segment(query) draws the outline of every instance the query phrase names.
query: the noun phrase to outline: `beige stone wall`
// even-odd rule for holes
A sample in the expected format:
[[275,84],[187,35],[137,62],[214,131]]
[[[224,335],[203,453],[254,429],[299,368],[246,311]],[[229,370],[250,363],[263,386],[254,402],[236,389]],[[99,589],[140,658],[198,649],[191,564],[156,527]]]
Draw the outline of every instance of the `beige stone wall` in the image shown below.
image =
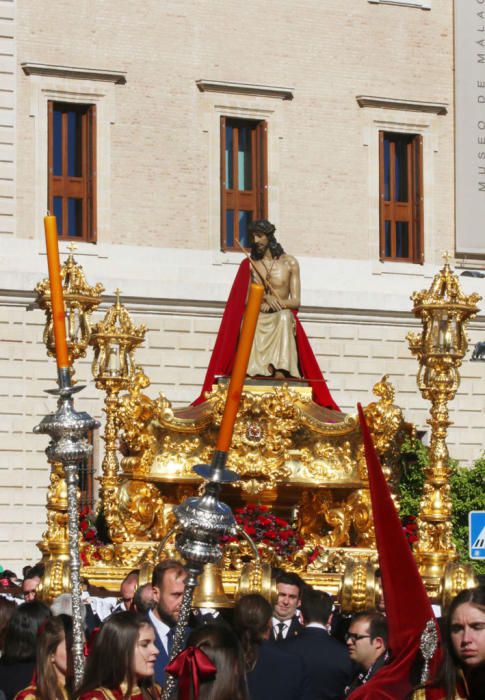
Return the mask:
[[16,146],[16,111],[15,88],[16,62],[16,40],[15,3],[10,0],[0,0],[0,73],[1,79],[0,102],[0,236],[7,238],[16,232],[16,222],[15,218],[16,208],[15,192],[16,178],[15,150]]
[[[251,0],[242,8],[236,0],[149,0],[142,11],[128,0],[83,3],[18,0],[18,63],[30,62],[126,71],[127,84],[116,86],[116,109],[110,120],[109,138],[111,142],[110,217],[99,236],[104,242],[172,247],[213,248],[219,241],[218,204],[218,104],[240,114],[255,108],[266,113],[269,124],[270,215],[294,242],[294,253],[339,258],[343,249],[354,259],[374,258],[378,224],[371,210],[379,205],[374,182],[368,179],[376,157],[373,133],[379,128],[355,99],[360,94],[452,105],[452,6],[448,0],[434,0],[432,10],[374,4],[364,0],[299,0]],[[431,118],[431,126],[422,126],[422,114],[394,112],[390,115],[374,115],[377,119],[399,123],[404,130],[424,130],[432,143],[425,165],[427,176],[427,240],[451,246],[453,213],[451,191],[453,172],[451,114]],[[38,218],[31,205],[36,185],[30,176],[35,154],[35,118],[31,116],[32,79],[18,71],[18,125],[23,135],[19,158],[19,236],[39,235]],[[200,79],[294,87],[293,101],[268,98],[200,93],[195,84]],[[436,260],[437,243],[427,245],[427,260]]]
[[[96,103],[98,121],[98,244],[80,245],[76,254],[91,284],[100,280],[110,295],[120,286],[135,320],[148,325],[147,342],[138,356],[152,381],[150,396],[162,391],[176,406],[189,403],[199,393],[222,309],[241,256],[219,252],[219,121],[221,114],[268,120],[269,213],[287,250],[301,259],[303,287],[301,316],[335,399],[346,412],[373,400],[372,384],[389,372],[407,419],[424,428],[428,408],[415,387],[416,365],[403,338],[414,323],[409,297],[413,290],[429,287],[444,248],[454,249],[453,168],[452,2],[432,0],[430,10],[361,0],[247,0],[148,0],[142,5],[124,0],[14,0],[0,0],[0,44],[0,142],[0,290],[0,563],[19,571],[25,562],[38,558],[36,546],[45,524],[44,500],[48,478],[44,449],[48,440],[30,431],[56,404],[43,390],[52,387],[56,369],[42,348],[42,313],[26,310],[36,283],[46,275],[42,222],[47,200],[46,109],[48,98]],[[378,131],[384,129],[424,135],[425,266],[378,263]],[[479,455],[485,440],[483,363],[464,362],[460,391],[451,409],[450,453],[468,462]],[[102,421],[102,398],[90,378],[89,359],[79,363],[78,376],[88,384],[75,403]],[[264,86],[251,95],[197,90],[197,79]],[[48,74],[25,74],[21,64],[62,66]],[[485,338],[483,314],[471,327],[472,342]],[[464,289],[485,294],[485,280],[464,279]],[[293,100],[283,100],[266,89],[272,86],[292,88]],[[381,97],[383,107],[359,106],[357,96]],[[125,85],[101,71],[125,73]],[[97,440],[95,460],[98,468],[102,458],[102,442]],[[91,69],[91,74],[73,74],[72,68]]]

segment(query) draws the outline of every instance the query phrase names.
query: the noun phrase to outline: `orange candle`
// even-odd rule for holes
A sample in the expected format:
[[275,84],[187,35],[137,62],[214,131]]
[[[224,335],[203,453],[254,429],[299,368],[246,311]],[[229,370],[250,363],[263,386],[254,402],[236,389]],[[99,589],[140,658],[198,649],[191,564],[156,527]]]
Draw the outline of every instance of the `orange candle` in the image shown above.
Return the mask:
[[55,216],[47,215],[44,219],[45,235],[49,275],[51,294],[51,301],[57,364],[58,368],[65,368],[69,367],[68,351],[66,337],[64,300],[60,269],[57,227]]
[[264,286],[252,283],[250,287],[249,296],[243,321],[232,374],[228,389],[225,407],[216,445],[216,451],[228,452],[230,446],[235,422],[252,346],[261,304],[264,293]]

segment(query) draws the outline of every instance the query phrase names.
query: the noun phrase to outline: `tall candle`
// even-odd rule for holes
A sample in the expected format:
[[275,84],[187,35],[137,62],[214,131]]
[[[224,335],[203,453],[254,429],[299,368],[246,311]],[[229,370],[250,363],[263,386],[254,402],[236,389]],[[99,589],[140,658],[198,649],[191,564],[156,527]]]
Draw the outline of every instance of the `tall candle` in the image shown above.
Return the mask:
[[252,346],[261,304],[264,293],[264,286],[252,283],[250,287],[249,296],[243,321],[233,369],[228,389],[225,407],[216,445],[216,451],[227,452],[230,446],[235,422]]
[[65,315],[63,292],[60,267],[57,227],[55,216],[47,215],[44,219],[45,234],[49,276],[51,295],[51,302],[57,364],[58,368],[65,368],[69,367],[68,351],[66,338]]

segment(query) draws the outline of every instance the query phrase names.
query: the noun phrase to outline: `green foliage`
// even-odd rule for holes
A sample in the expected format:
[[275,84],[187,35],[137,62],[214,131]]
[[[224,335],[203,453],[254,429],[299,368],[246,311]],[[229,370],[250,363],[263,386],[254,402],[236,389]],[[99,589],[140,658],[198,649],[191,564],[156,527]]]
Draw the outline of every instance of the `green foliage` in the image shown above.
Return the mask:
[[404,442],[401,449],[401,463],[402,469],[399,487],[400,491],[400,516],[417,516],[419,513],[419,507],[425,479],[424,470],[427,465],[427,449],[420,440],[408,438]]
[[[452,505],[452,528],[453,538],[462,562],[472,563],[476,574],[485,574],[485,561],[471,561],[468,556],[469,547],[468,540],[468,513],[473,510],[485,510],[485,454],[474,463],[472,468],[461,467],[458,462],[450,459],[450,482]],[[425,477],[424,470],[428,463],[428,449],[418,440],[407,439],[403,444],[401,451],[402,473],[400,483],[400,516],[418,515]]]
[[[485,510],[485,455],[475,461],[472,469],[460,467],[457,463],[453,464],[450,479],[452,506],[452,520],[453,538],[463,561],[469,562],[468,555],[469,548],[468,537],[468,512],[475,510]],[[472,562],[476,574],[485,574],[485,560]]]

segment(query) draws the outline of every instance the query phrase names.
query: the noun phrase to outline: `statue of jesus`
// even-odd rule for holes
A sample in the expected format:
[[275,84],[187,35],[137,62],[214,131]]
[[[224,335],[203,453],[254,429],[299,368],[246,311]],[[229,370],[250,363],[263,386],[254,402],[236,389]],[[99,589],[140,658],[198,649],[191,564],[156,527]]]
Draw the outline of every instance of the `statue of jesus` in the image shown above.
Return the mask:
[[300,302],[300,274],[298,261],[293,256],[286,254],[282,247],[275,238],[275,226],[266,220],[258,220],[249,224],[248,231],[252,238],[251,254],[252,264],[251,275],[252,281],[265,284],[266,292],[262,303],[247,371],[248,376],[300,377],[297,348],[295,339],[296,321],[291,309],[298,309]]
[[293,256],[286,254],[274,236],[275,226],[265,219],[251,222],[248,228],[252,238],[251,257],[244,251],[246,256],[240,265],[227,301],[200,395],[194,400],[193,405],[201,404],[216,382],[218,377],[231,375],[251,277],[258,283],[264,283],[266,291],[262,304],[247,372],[252,377],[257,376],[281,378],[288,377],[305,378],[311,386],[313,400],[320,405],[335,411],[340,411],[329,391],[302,325],[297,316],[300,299],[300,274],[298,262]]

